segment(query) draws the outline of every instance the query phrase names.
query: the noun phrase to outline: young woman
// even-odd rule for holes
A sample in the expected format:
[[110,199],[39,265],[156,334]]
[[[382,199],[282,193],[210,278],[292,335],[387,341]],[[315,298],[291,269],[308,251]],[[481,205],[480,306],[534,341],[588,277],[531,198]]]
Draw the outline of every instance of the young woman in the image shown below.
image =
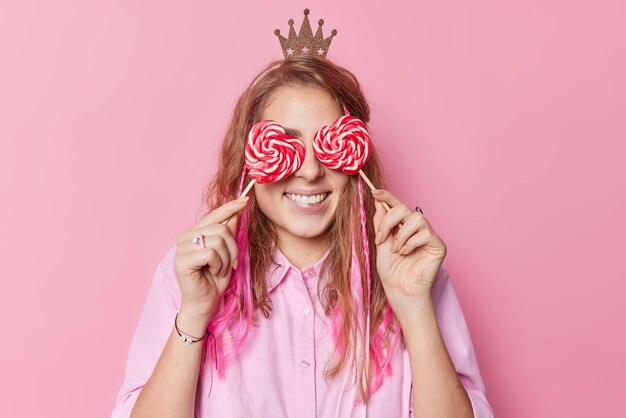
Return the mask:
[[[385,188],[375,149],[361,170],[381,189],[369,193],[359,177],[330,169],[319,161],[312,146],[315,133],[347,113],[367,123],[370,110],[354,74],[324,58],[300,56],[273,62],[256,77],[238,101],[222,147],[220,168],[207,192],[206,203],[211,210],[193,227],[181,233],[158,267],[129,352],[125,378],[112,417],[154,417],[410,417],[415,416],[492,418],[467,326],[447,271],[442,265],[447,249],[421,211],[412,209]],[[262,120],[273,120],[303,143],[305,151],[300,167],[290,175],[277,181],[254,185],[249,197],[237,199],[248,180],[245,167],[245,144],[251,126]]]

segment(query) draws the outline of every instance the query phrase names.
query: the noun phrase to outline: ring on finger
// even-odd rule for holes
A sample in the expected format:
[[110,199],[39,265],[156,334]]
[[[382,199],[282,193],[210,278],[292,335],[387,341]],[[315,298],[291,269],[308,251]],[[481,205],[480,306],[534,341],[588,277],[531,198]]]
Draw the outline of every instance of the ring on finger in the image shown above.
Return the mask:
[[205,248],[204,238],[203,235],[196,235],[192,240],[192,244],[194,248],[199,249]]

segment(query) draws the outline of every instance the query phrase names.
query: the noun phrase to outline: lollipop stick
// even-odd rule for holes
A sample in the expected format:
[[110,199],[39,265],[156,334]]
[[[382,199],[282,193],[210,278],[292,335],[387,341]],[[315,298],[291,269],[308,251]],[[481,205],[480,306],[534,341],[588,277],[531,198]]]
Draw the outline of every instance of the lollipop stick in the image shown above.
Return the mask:
[[252,181],[250,181],[245,189],[242,194],[239,198],[245,197],[249,191],[255,183],[255,179],[252,179]]
[[[255,179],[252,179],[252,181],[250,181],[245,189],[239,197],[240,198],[245,197],[249,191],[255,183]],[[231,219],[229,218],[221,223],[225,225]]]
[[[360,171],[359,169],[359,173],[363,179],[365,181],[372,191],[376,189],[372,183],[361,169]],[[386,202],[382,201],[381,202],[387,211],[391,210],[390,209],[390,208]]]

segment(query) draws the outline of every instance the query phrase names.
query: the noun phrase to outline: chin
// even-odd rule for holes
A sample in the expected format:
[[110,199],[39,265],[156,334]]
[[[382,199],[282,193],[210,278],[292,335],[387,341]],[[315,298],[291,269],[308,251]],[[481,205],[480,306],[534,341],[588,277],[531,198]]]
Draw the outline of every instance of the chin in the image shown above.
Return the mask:
[[321,236],[326,234],[330,226],[331,225],[322,225],[318,222],[316,222],[312,225],[307,226],[307,223],[302,223],[293,228],[282,226],[284,230],[293,236],[301,238],[311,238],[309,239],[317,238]]

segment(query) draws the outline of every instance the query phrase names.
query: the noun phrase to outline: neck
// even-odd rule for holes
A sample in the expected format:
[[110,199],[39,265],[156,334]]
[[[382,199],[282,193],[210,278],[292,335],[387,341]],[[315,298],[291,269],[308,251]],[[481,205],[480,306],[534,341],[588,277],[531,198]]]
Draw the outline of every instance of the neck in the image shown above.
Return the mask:
[[287,259],[296,267],[300,269],[306,266],[312,265],[321,259],[328,249],[329,243],[328,239],[324,237],[307,238],[288,236],[279,236],[279,241],[277,245],[280,250]]

